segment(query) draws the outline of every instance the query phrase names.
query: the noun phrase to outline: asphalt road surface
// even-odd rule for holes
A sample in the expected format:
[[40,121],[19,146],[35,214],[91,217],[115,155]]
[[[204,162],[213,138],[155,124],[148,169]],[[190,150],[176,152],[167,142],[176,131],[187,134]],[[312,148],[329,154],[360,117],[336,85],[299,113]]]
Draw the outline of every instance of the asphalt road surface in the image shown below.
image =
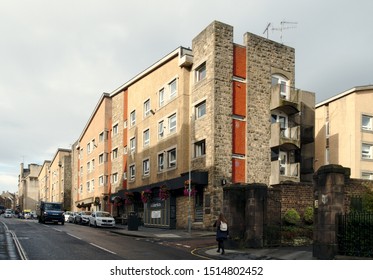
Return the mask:
[[31,260],[171,260],[194,260],[200,258],[184,248],[179,246],[172,246],[172,243],[166,242],[160,242],[156,240],[119,235],[111,232],[110,229],[92,228],[88,226],[65,223],[65,225],[45,224],[40,224],[35,220],[22,220],[14,218],[8,218],[0,217],[0,239],[2,244],[6,244],[5,241],[10,242],[14,240],[19,249],[15,246],[15,251],[20,251],[20,255],[13,252],[9,247],[0,246],[0,259],[15,259],[16,257]]

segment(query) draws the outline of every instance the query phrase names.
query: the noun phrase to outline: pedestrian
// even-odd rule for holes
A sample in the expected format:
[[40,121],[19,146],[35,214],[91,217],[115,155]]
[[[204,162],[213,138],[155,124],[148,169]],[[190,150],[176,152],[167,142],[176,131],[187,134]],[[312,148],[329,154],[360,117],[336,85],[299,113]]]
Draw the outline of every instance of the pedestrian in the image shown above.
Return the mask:
[[227,238],[229,234],[228,228],[227,221],[224,216],[223,213],[220,213],[218,218],[215,222],[213,226],[217,228],[216,231],[216,239],[218,243],[218,247],[217,252],[223,254],[225,254],[224,245],[224,241],[228,239]]

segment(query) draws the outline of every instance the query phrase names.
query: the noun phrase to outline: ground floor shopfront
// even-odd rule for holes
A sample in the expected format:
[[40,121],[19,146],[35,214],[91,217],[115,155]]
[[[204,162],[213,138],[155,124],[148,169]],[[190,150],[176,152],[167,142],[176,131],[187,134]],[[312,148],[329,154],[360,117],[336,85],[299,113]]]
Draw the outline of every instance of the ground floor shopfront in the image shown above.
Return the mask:
[[206,209],[210,207],[210,199],[206,195],[206,191],[208,184],[208,172],[193,172],[190,174],[183,174],[179,177],[129,190],[124,189],[110,195],[110,201],[112,205],[112,212],[114,217],[116,217],[118,222],[125,222],[130,214],[134,213],[138,216],[140,224],[148,227],[152,227],[172,229],[177,229],[192,227],[204,228],[204,215],[211,213]]

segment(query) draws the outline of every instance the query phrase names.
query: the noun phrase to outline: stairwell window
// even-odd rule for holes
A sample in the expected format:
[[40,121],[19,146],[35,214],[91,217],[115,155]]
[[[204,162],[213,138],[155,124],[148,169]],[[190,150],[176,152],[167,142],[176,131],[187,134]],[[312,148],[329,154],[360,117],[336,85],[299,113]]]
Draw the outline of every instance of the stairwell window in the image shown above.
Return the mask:
[[199,66],[196,68],[195,73],[195,81],[196,83],[200,81],[201,81],[206,78],[207,71],[206,70],[206,62],[203,63]]

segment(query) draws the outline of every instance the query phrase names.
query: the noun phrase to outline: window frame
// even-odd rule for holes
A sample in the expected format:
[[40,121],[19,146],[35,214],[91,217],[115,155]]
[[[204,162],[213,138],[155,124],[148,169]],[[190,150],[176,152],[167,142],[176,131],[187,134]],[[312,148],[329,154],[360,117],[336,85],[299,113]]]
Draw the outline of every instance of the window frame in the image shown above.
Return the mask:
[[143,171],[142,169],[143,177],[151,176],[150,175],[150,159],[148,158],[146,159],[144,159],[142,163]]
[[[373,144],[367,143],[362,143],[361,150],[361,156],[362,160],[372,160],[373,158]],[[368,147],[368,152],[365,151],[364,146]]]
[[143,132],[143,147],[148,147],[150,144],[150,129],[148,128],[149,129],[145,129]]
[[144,102],[143,108],[144,112],[144,116],[143,114],[144,118],[145,118],[149,116],[151,112],[151,107],[150,98],[148,99]]
[[[177,114],[175,113],[171,115],[168,118],[169,133],[172,134],[170,133],[175,133],[177,130]],[[174,120],[174,121],[171,120],[175,119]]]
[[194,143],[194,156],[195,158],[202,157],[206,155],[206,140],[204,139],[199,141],[198,141]]
[[129,164],[129,179],[130,181],[134,181],[136,177],[136,166],[135,164],[131,164],[130,166]]
[[[177,153],[176,148],[172,148],[167,151],[167,166],[169,169],[174,168],[176,168],[177,164]],[[171,158],[174,157],[174,159]]]
[[[170,100],[175,98],[177,95],[177,78],[173,79],[171,82],[170,81],[168,85],[169,91],[169,98]],[[174,86],[174,91],[173,88],[173,84]]]
[[132,127],[136,125],[136,110],[133,110],[130,114],[130,127]]
[[195,83],[197,83],[201,81],[206,79],[207,73],[207,71],[206,62],[202,62],[197,68],[196,66],[195,73]]
[[[371,116],[366,114],[362,114],[361,123],[361,127],[363,131],[373,131],[373,116]],[[369,122],[368,126],[364,126],[363,124],[364,122],[364,118],[367,118],[368,120],[368,124]]]
[[[206,100],[203,101],[199,103],[195,106],[195,111],[196,119],[199,119],[205,116],[207,112],[206,110],[207,110],[206,104]],[[205,110],[201,110],[202,107]],[[204,114],[199,114],[202,112]]]

